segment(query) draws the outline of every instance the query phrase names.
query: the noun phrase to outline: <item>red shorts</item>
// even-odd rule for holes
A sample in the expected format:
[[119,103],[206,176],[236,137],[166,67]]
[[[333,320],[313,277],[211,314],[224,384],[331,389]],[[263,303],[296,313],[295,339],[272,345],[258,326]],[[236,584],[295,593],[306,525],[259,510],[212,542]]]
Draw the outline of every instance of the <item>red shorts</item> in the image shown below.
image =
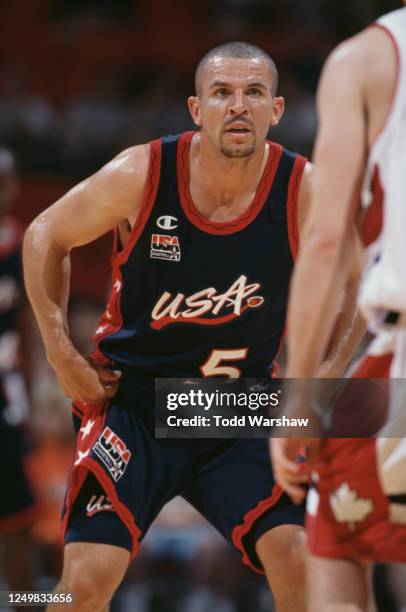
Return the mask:
[[[397,495],[387,495],[380,484],[386,480],[378,454],[378,440],[374,438],[331,438],[323,443],[313,483],[308,495],[307,510],[308,545],[311,553],[320,557],[356,559],[368,561],[381,561],[406,562],[406,481],[404,492],[399,490]],[[353,377],[383,377],[388,376],[391,358],[387,355],[377,357],[368,356],[354,374]],[[406,472],[406,454],[402,471]]]

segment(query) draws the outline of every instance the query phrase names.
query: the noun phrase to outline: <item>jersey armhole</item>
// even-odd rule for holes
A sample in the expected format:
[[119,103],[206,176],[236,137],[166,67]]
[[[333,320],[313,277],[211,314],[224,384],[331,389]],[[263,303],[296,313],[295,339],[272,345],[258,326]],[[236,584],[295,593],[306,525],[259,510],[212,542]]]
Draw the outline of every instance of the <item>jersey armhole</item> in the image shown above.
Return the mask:
[[297,155],[293,166],[289,181],[288,187],[287,218],[289,245],[292,257],[295,262],[299,249],[300,237],[299,233],[298,212],[298,203],[300,187],[303,174],[306,164],[308,160],[300,155]]
[[114,236],[113,253],[111,263],[120,265],[126,262],[130,254],[137,242],[150,216],[157,194],[159,184],[161,164],[161,139],[157,139],[150,142],[150,155],[148,173],[143,200],[138,216],[132,228],[127,241],[123,249],[119,250],[120,246],[119,227],[114,228]]
[[400,82],[400,66],[401,68],[400,50],[394,35],[389,28],[385,25],[376,21],[368,26],[370,28],[377,28],[384,32],[392,43],[395,54],[396,64],[396,72],[395,83],[391,98],[390,104],[384,119],[382,125],[373,139],[369,148],[372,150],[372,148],[377,142],[383,132],[389,123],[398,93]]

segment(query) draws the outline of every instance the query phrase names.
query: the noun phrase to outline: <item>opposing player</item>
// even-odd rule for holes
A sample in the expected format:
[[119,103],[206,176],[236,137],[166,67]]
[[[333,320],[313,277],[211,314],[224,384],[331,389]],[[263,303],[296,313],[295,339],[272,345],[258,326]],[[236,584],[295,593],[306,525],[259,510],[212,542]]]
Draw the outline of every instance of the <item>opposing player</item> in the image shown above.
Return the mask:
[[[384,375],[384,370],[374,369],[378,358],[388,371],[395,334],[386,329],[398,321],[404,324],[406,282],[404,272],[404,244],[406,192],[403,174],[406,161],[406,7],[383,16],[376,24],[338,47],[329,58],[323,72],[318,95],[320,124],[315,153],[316,168],[311,210],[303,248],[293,279],[290,312],[289,361],[287,375],[291,377],[315,377],[327,345],[353,253],[349,239],[351,224],[358,218],[367,244],[373,249],[374,257],[366,272],[360,302],[378,335],[373,347],[374,356],[361,374],[371,376]],[[310,610],[364,610],[367,604],[366,561],[377,560],[406,561],[406,515],[404,503],[406,488],[404,450],[405,439],[328,440],[322,444],[317,467],[319,479],[308,499],[309,546],[312,554],[309,566]],[[272,455],[278,480],[295,501],[300,502],[304,496],[300,474],[294,458],[304,440],[279,440],[272,441]],[[397,346],[391,375],[405,376],[405,371],[398,366],[404,359],[402,348]],[[289,397],[290,410],[302,412],[302,398]],[[308,440],[308,446],[314,456],[320,441]],[[402,338],[405,332],[402,328],[397,334]]]
[[[127,150],[92,177],[77,186],[34,221],[25,238],[25,273],[27,289],[42,332],[48,356],[65,393],[73,399],[78,438],[67,494],[64,521],[66,547],[64,570],[58,589],[76,593],[76,610],[100,610],[107,605],[150,525],[164,504],[179,493],[185,497],[243,554],[243,560],[255,570],[266,571],[279,611],[304,610],[302,508],[296,507],[272,480],[266,440],[154,440],[153,435],[153,377],[268,376],[283,336],[289,280],[298,243],[298,221],[306,212],[311,172],[304,158],[266,140],[269,128],[282,118],[284,99],[276,95],[277,71],[272,59],[263,51],[247,43],[230,43],[212,50],[199,63],[196,74],[196,95],[189,98],[189,110],[200,131],[164,138]],[[93,240],[115,227],[111,298],[96,333],[97,350],[89,361],[77,353],[69,337],[66,316],[69,250]],[[347,286],[346,306],[338,323],[336,342],[331,347],[325,373],[342,371],[362,333],[354,321],[357,271]],[[97,513],[86,509],[91,498],[100,500]]]
[[7,587],[13,590],[25,590],[34,588],[34,564],[30,530],[40,510],[32,489],[28,467],[28,450],[26,424],[28,413],[28,403],[27,384],[29,376],[29,353],[27,339],[29,330],[28,307],[23,285],[21,254],[23,231],[11,213],[18,191],[18,180],[16,164],[13,156],[6,148],[0,148],[0,447],[1,469],[0,482],[2,493],[0,501],[0,537],[4,545],[5,558],[4,563]]

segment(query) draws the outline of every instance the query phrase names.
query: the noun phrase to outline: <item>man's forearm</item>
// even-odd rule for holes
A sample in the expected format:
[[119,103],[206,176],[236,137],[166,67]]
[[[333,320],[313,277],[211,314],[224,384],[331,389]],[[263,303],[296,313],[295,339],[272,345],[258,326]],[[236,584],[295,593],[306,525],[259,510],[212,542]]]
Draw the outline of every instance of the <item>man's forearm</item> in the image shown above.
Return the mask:
[[47,230],[46,224],[34,221],[28,229],[24,238],[23,253],[24,276],[27,293],[36,317],[48,355],[53,354],[63,348],[69,348],[70,344],[68,337],[67,308],[69,292],[70,262],[69,254],[53,242]]
[[337,377],[342,377],[355,352],[366,332],[366,323],[358,308],[357,302],[359,285],[361,276],[361,270],[360,268],[351,276],[346,285],[342,309],[337,317],[323,362],[318,372],[318,377],[330,378]]
[[319,367],[326,353],[329,340],[332,334],[342,296],[344,284],[347,278],[350,258],[341,254],[336,248],[325,247],[317,241],[309,240],[304,246],[299,260],[295,270],[292,284],[288,326],[288,351],[289,355],[287,376],[294,378],[316,377],[319,371]]

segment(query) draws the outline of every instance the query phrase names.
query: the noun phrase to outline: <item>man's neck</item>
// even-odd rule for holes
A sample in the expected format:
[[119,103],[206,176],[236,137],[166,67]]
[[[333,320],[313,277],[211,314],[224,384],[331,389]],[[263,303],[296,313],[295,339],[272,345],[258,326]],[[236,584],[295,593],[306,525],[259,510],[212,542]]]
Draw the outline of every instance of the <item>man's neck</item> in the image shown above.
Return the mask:
[[237,217],[247,209],[251,203],[261,180],[268,157],[270,147],[265,143],[247,157],[239,158],[229,158],[216,149],[204,134],[194,136],[191,143],[189,164],[190,168],[190,187],[192,198],[196,207],[202,215],[214,221],[227,221]]

